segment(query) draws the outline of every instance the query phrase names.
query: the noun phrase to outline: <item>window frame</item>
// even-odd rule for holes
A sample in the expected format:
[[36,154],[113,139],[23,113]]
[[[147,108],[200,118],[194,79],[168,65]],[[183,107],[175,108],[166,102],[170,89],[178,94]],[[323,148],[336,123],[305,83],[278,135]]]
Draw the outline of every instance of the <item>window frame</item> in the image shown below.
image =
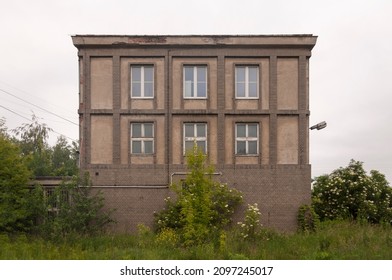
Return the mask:
[[[130,155],[135,156],[149,156],[154,155],[155,151],[155,123],[153,122],[131,122],[130,125]],[[141,125],[141,136],[139,137],[133,137],[133,125]],[[141,143],[141,152],[136,154],[133,150],[133,142],[135,141],[140,141]],[[146,137],[145,134],[145,125],[147,124],[152,126],[152,136],[150,137]],[[148,142],[152,142],[152,152],[150,153],[146,153],[145,150],[145,142]]]
[[[183,98],[186,99],[202,99],[200,100],[208,99],[208,66],[206,65],[183,65],[183,93]],[[205,70],[205,96],[203,97],[199,97],[198,94],[198,76],[197,69],[200,68],[204,68]],[[193,70],[193,81],[192,79],[193,86],[193,90],[194,96],[186,96],[186,76],[185,74],[186,68],[192,68]]]
[[[208,126],[206,122],[184,122],[183,125],[183,155],[186,155],[187,150],[186,147],[186,142],[188,142],[192,141],[193,143],[195,142],[204,141],[205,143],[205,149],[204,154],[207,154],[208,152]],[[194,132],[194,136],[192,137],[186,137],[186,125],[193,125]],[[200,138],[197,134],[197,125],[204,125],[204,132],[205,136],[201,137]]]
[[[235,123],[235,155],[238,156],[259,156],[260,154],[259,142],[260,140],[260,124],[256,122],[239,122]],[[256,125],[256,133],[257,133],[256,137],[249,137],[249,125]],[[252,141],[256,141],[256,153],[249,154],[249,142]],[[244,154],[240,153],[238,153],[238,141],[245,142],[245,152]],[[245,137],[239,137],[238,134],[238,126],[240,125],[245,125]]]
[[[235,98],[238,99],[252,100],[259,99],[260,93],[260,67],[258,64],[254,64],[246,65],[238,64],[240,65],[235,65],[234,70],[234,86]],[[249,83],[250,85],[249,78],[249,68],[255,68],[257,69],[256,78],[257,76],[256,85],[256,96],[249,96]],[[245,82],[244,80],[245,88],[245,96],[238,96],[237,88],[237,84],[239,84],[237,72],[239,68],[245,68]]]
[[[154,99],[155,95],[155,65],[151,64],[131,64],[129,70],[130,68],[130,98],[133,99]],[[140,96],[134,96],[133,87],[133,82],[134,84],[133,77],[133,69],[135,68],[141,68],[140,75]],[[152,82],[151,80],[152,86],[152,96],[146,96],[145,90],[145,86],[146,82],[144,77],[145,75],[145,68],[152,68]]]

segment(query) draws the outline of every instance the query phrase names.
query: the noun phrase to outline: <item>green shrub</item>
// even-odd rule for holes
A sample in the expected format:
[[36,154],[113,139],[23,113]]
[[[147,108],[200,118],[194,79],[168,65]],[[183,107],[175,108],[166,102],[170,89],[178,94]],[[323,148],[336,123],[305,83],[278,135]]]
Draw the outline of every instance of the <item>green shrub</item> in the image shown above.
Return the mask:
[[317,214],[314,210],[312,206],[308,205],[303,205],[299,208],[298,215],[298,229],[302,232],[313,232],[317,231],[320,222],[319,218]]
[[176,201],[169,198],[166,199],[166,207],[160,212],[155,214],[155,224],[157,232],[170,228],[176,230],[182,243],[187,246],[203,243],[213,236],[223,228],[231,223],[233,214],[236,208],[242,201],[242,196],[240,192],[234,189],[230,189],[227,185],[216,182],[212,179],[213,167],[205,165],[206,157],[196,146],[192,152],[187,153],[187,165],[189,173],[185,180],[181,186],[173,184],[170,188],[176,193]]
[[248,205],[247,209],[245,213],[245,217],[244,222],[239,222],[238,224],[240,229],[240,233],[241,237],[247,240],[254,240],[258,237],[260,236],[262,226],[260,222],[260,218],[261,214],[258,207],[257,203],[252,204],[254,205]]

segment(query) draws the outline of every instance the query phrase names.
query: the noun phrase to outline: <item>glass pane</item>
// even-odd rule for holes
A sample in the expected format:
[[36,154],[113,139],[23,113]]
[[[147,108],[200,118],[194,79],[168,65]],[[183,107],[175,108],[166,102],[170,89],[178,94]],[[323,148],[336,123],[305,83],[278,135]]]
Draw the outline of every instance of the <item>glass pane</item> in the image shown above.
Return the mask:
[[147,82],[152,82],[153,80],[153,67],[147,66],[148,67],[144,67],[144,81]]
[[206,125],[204,124],[197,124],[197,137],[206,137]]
[[132,85],[132,97],[141,97],[141,84],[138,82],[133,82]]
[[132,141],[132,153],[135,154],[140,154],[142,152],[141,147],[141,141]]
[[147,97],[153,97],[153,83],[145,83],[144,86],[144,96]]
[[206,72],[206,67],[197,67],[197,81],[200,82],[206,82],[206,76],[207,70]]
[[249,74],[249,82],[257,82],[258,78],[258,67],[250,67],[248,68]]
[[138,138],[142,137],[141,126],[141,124],[132,124],[132,138]]
[[244,141],[237,141],[237,151],[236,153],[241,155],[242,154],[246,154],[246,142]]
[[257,154],[257,141],[249,141],[248,144],[248,154]]
[[245,67],[236,67],[236,82],[245,82]]
[[248,137],[257,137],[257,124],[249,124],[248,127]]
[[132,67],[132,74],[131,72],[132,77],[132,81],[141,81],[141,67]]
[[257,83],[249,83],[249,97],[257,97],[258,93],[257,95]]
[[185,124],[185,137],[194,137],[194,125],[192,124]]
[[144,137],[153,137],[153,124],[147,123],[149,124],[144,124]]
[[192,150],[193,150],[194,144],[194,142],[192,141],[186,141],[185,144],[185,151]]
[[152,154],[153,152],[153,141],[144,141],[144,153],[147,154]]
[[185,81],[191,81],[193,82],[194,80],[193,67],[185,67],[184,69]]
[[236,86],[236,97],[245,97],[245,83],[237,83]]
[[246,125],[244,124],[237,124],[237,137],[246,137]]
[[185,91],[185,97],[193,97],[194,95],[193,96],[194,85],[192,81],[185,81],[184,89]]
[[200,81],[197,85],[197,97],[206,97],[206,83],[202,83],[204,82],[200,83]]
[[197,143],[198,149],[199,149],[204,153],[206,153],[206,141],[197,141]]

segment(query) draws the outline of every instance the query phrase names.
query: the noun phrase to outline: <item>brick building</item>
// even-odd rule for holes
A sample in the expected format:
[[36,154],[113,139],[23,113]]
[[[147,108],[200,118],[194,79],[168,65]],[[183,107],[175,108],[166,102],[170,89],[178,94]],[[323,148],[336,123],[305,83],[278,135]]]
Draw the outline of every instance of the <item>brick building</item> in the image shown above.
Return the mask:
[[292,230],[296,228],[296,217],[298,208],[301,204],[310,202],[311,168],[309,162],[309,57],[318,37],[309,35],[202,36],[118,36],[76,35],[71,37],[78,51],[80,75],[80,162],[82,170],[90,171],[93,186],[104,193],[107,207],[117,209],[114,215],[118,222],[115,229],[119,231],[133,231],[138,223],[151,224],[154,212],[163,208],[165,197],[169,195],[168,185],[173,181],[179,180],[184,172],[185,151],[195,143],[205,151],[219,174],[216,178],[244,192],[246,203],[258,202],[262,215],[262,224],[282,230]]

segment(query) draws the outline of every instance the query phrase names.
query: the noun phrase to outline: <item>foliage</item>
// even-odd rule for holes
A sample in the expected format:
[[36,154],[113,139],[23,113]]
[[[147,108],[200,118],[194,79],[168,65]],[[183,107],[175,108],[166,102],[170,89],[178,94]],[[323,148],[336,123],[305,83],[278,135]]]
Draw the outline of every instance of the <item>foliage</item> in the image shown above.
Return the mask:
[[54,176],[69,176],[76,175],[78,171],[77,161],[78,159],[78,147],[77,143],[73,141],[71,145],[68,144],[68,142],[64,136],[59,136],[56,143],[51,150],[52,150],[52,160],[51,158],[52,166],[52,172]]
[[166,208],[160,212],[156,214],[156,229],[159,232],[167,228],[175,229],[178,234],[182,243],[187,246],[203,243],[214,234],[232,222],[231,217],[235,209],[242,202],[242,196],[240,192],[234,189],[230,189],[227,185],[216,182],[212,179],[213,167],[205,165],[206,157],[195,145],[194,149],[187,154],[187,165],[189,172],[182,186],[172,185],[171,188],[176,194],[176,200],[173,201],[169,196],[166,200]]
[[313,207],[322,220],[344,219],[348,218],[356,220],[356,219],[368,221],[373,223],[388,222],[392,221],[392,190],[384,175],[374,170],[370,172],[370,175],[366,174],[362,162],[351,160],[347,167],[337,169],[330,174],[318,177],[315,181],[312,194]]
[[64,181],[59,187],[55,189],[54,193],[47,193],[44,202],[44,214],[41,218],[42,223],[38,230],[47,237],[63,237],[71,234],[88,235],[92,235],[103,231],[107,225],[114,222],[110,215],[112,211],[104,211],[104,198],[100,192],[95,193],[92,191],[88,174],[85,174],[84,177],[73,177],[71,181]]
[[299,208],[297,220],[298,218],[298,227],[301,232],[313,232],[317,231],[318,228],[320,223],[320,220],[317,214],[314,210],[314,208],[310,205],[303,205]]
[[32,223],[31,216],[29,212],[29,192],[27,187],[31,174],[28,169],[24,159],[20,154],[18,147],[2,135],[0,135],[0,232],[28,231]]
[[261,231],[261,227],[260,218],[261,214],[258,207],[257,203],[252,204],[254,205],[248,205],[248,206],[245,213],[245,218],[244,222],[239,222],[238,224],[240,227],[240,235],[245,239],[250,240],[254,240],[260,235]]

